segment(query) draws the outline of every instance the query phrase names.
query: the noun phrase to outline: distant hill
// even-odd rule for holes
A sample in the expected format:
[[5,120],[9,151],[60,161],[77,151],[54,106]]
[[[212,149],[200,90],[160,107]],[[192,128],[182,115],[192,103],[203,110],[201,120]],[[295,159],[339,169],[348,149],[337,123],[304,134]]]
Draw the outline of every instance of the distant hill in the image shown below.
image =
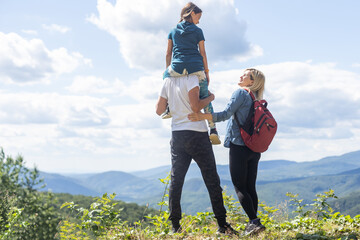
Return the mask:
[[[338,156],[327,157],[316,161],[306,162],[297,162],[285,160],[281,160],[259,161],[259,168],[258,181],[275,181],[283,179],[307,177],[334,174],[339,173],[357,168],[360,168],[360,151],[357,151]],[[144,171],[132,172],[133,175],[144,178],[151,179],[167,176],[165,175],[171,170],[171,166],[164,166]],[[217,165],[218,173],[221,179],[230,180],[229,167],[228,165]],[[189,179],[200,176],[200,171],[194,162],[189,169],[186,177]]]
[[[329,188],[334,189],[337,195],[343,197],[347,196],[353,192],[360,191],[360,150],[339,156],[326,157],[317,161],[299,163],[285,160],[260,161],[257,186],[260,200],[265,202],[269,205],[275,205],[283,201],[287,200],[286,192],[298,193],[305,201],[310,201],[314,198],[316,193],[327,191]],[[170,166],[157,167],[157,168],[129,173],[118,171],[112,171],[94,174],[75,174],[64,176],[57,174],[41,173],[47,184],[47,188],[57,193],[63,193],[80,194],[94,196],[99,196],[106,192],[111,193],[116,193],[118,199],[128,202],[135,202],[141,204],[150,203],[150,206],[156,207],[156,203],[160,201],[164,190],[164,185],[157,179],[165,178],[170,171]],[[201,176],[199,168],[193,163],[190,167],[186,176],[183,192],[182,202],[184,211],[190,213],[209,209],[210,203],[207,191]],[[217,168],[221,181],[222,186],[226,188],[229,194],[235,195],[231,181],[228,165],[218,165]]]
[[335,211],[336,212],[340,212],[345,215],[349,215],[353,217],[360,214],[360,191],[356,191],[351,193],[344,197],[335,200],[330,202],[330,204]]
[[287,200],[286,194],[287,192],[298,193],[300,199],[304,199],[306,203],[309,202],[315,198],[315,194],[319,193],[333,189],[336,195],[341,196],[345,196],[355,191],[360,191],[360,167],[358,169],[341,173],[330,175],[307,177],[297,179],[274,181],[276,182],[271,182],[260,184],[257,187],[260,199],[271,205],[277,204],[286,200]]
[[[323,175],[334,174],[339,173],[357,168],[360,168],[360,151],[356,151],[339,156],[326,157],[317,161],[305,162],[291,162],[287,161],[283,162],[285,164],[278,164],[282,162],[264,161],[260,161],[259,168],[258,180],[263,181],[271,181],[292,178],[297,178]],[[262,168],[263,165],[267,166],[267,168]],[[269,166],[273,164],[273,166]]]
[[47,191],[51,191],[55,193],[68,193],[74,195],[76,195],[97,196],[98,192],[88,188],[79,183],[80,182],[75,179],[74,179],[57,174],[51,173],[40,172],[40,178],[44,178],[45,180],[46,185],[44,189],[41,189]]

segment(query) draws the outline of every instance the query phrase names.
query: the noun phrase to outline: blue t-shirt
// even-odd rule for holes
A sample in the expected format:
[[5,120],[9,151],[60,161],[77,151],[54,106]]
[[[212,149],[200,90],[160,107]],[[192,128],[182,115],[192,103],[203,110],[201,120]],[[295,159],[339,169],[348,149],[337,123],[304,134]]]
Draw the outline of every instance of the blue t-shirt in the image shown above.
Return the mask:
[[203,40],[205,40],[202,30],[194,24],[186,21],[181,21],[183,22],[178,23],[176,27],[168,34],[168,39],[172,40],[173,44],[173,48],[172,61],[171,65],[172,69],[181,74],[186,67],[189,74],[195,72],[204,70],[203,59],[199,51],[198,47],[198,43]]

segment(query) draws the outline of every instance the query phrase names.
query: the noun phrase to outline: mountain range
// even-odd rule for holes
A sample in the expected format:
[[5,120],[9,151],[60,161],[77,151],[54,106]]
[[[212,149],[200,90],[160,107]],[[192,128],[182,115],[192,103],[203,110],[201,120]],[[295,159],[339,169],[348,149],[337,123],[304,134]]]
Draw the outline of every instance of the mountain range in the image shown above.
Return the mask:
[[[360,186],[360,150],[339,156],[333,156],[310,162],[297,162],[285,160],[260,161],[259,168],[257,186],[260,201],[264,201],[268,205],[272,206],[284,203],[287,199],[286,192],[298,193],[300,199],[304,199],[305,204],[315,198],[315,194],[333,189],[336,195],[340,197],[337,205],[342,212],[351,209],[358,209],[360,215],[360,202],[359,198]],[[171,165],[140,171],[132,172],[112,171],[89,174],[60,174],[41,172],[47,186],[42,190],[49,190],[56,193],[69,193],[75,195],[99,196],[105,193],[116,193],[119,200],[141,204],[149,204],[153,207],[157,207],[157,203],[161,201],[166,186],[158,180],[164,178],[170,173]],[[184,212],[193,214],[199,211],[211,211],[209,197],[198,167],[193,163],[190,167],[185,180],[182,199],[182,204]],[[221,184],[228,194],[236,196],[231,181],[228,165],[216,165],[221,180]]]

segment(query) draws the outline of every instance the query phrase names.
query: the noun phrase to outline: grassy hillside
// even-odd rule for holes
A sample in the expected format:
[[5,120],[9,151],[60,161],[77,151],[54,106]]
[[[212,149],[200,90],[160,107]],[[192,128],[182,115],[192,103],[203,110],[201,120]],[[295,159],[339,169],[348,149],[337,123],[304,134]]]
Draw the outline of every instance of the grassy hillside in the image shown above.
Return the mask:
[[[149,209],[145,207],[114,200],[115,195],[105,193],[101,196],[96,198],[78,195],[62,194],[54,194],[47,192],[38,192],[39,187],[43,184],[36,169],[28,169],[24,164],[23,158],[19,156],[15,158],[5,156],[4,152],[0,148],[0,239],[16,239],[33,240],[37,239],[58,240],[74,239],[78,240],[100,239],[186,239],[190,240],[199,239],[240,239],[237,235],[220,235],[216,233],[217,228],[214,216],[209,208],[202,212],[184,215],[180,223],[183,229],[178,233],[172,235],[167,206],[166,189],[169,179],[162,179],[162,193],[158,199],[163,207],[161,211]],[[333,191],[328,191],[312,197],[317,199],[311,204],[307,204],[295,195],[291,197],[290,203],[295,211],[288,213],[289,209],[263,204],[259,206],[258,216],[266,227],[266,231],[256,236],[239,236],[243,239],[358,239],[360,235],[360,216],[345,216],[338,212],[334,213],[329,206],[328,201],[335,196]],[[232,225],[234,229],[242,233],[247,223],[247,217],[241,213],[241,207],[231,196],[224,194],[224,202],[227,209],[227,221]],[[207,207],[199,199],[204,198],[206,194],[203,187],[198,179],[191,179],[183,190],[195,193],[184,199],[185,203],[195,203],[198,211],[203,207]],[[360,169],[355,169],[350,171],[334,175],[322,176],[330,179],[321,179],[329,183],[331,177],[335,178],[338,185],[343,184],[345,189],[358,185]],[[334,206],[347,207],[351,210],[356,210],[360,191],[348,194],[345,199],[339,199],[333,202]],[[114,173],[98,176],[99,181],[103,179],[120,176]],[[63,176],[50,175],[56,179],[64,180]],[[70,184],[73,178],[65,178],[65,183]],[[297,181],[315,180],[311,178],[298,179]],[[132,181],[139,180],[136,176]]]
[[[224,195],[225,203],[228,213],[227,220],[239,234],[221,234],[217,233],[217,225],[214,216],[212,212],[200,212],[195,215],[184,215],[180,222],[182,228],[179,233],[171,233],[171,224],[168,219],[169,213],[166,211],[161,211],[156,215],[148,216],[149,223],[139,222],[129,225],[114,217],[109,217],[117,214],[116,210],[111,210],[95,216],[90,216],[86,218],[79,217],[80,224],[76,226],[73,222],[65,221],[61,224],[59,235],[60,239],[138,239],[146,240],[159,239],[185,239],[189,240],[218,239],[244,239],[249,240],[262,239],[266,240],[293,239],[303,240],[312,239],[350,239],[357,240],[360,236],[360,215],[353,217],[341,215],[340,213],[333,213],[328,206],[327,201],[333,197],[333,192],[331,191],[318,195],[316,203],[305,211],[299,210],[292,212],[292,218],[287,214],[276,208],[264,205],[260,205],[259,216],[266,227],[265,231],[259,234],[246,236],[243,235],[245,227],[247,223],[247,217],[240,213],[240,209],[236,203],[228,196]],[[297,203],[301,204],[299,199],[294,199]]]

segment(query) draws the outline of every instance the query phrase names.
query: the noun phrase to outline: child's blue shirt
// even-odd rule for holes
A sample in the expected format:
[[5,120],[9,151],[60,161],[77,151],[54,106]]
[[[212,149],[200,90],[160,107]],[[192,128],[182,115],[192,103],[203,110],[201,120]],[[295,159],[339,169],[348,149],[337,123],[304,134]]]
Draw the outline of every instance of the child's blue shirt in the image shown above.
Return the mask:
[[176,27],[168,34],[168,39],[172,40],[173,44],[173,52],[171,65],[172,69],[181,74],[182,74],[185,68],[189,74],[196,72],[204,70],[203,59],[199,51],[198,44],[200,41],[205,40],[202,30],[194,24],[186,21],[181,21],[183,22],[178,23]]

